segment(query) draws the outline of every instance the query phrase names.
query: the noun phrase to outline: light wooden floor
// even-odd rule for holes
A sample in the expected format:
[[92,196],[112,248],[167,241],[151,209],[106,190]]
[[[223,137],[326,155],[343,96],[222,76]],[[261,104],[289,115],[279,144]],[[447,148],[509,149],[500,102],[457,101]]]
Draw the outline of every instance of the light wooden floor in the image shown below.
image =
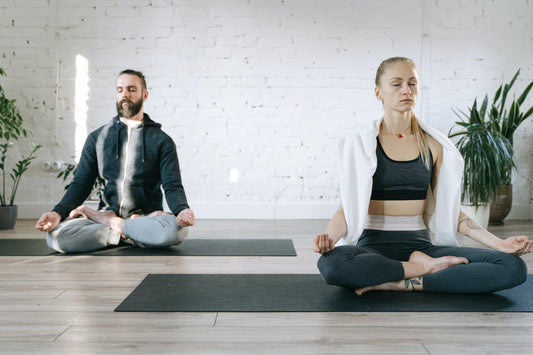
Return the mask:
[[[199,220],[188,238],[293,238],[298,257],[102,257],[80,256],[0,257],[0,353],[79,354],[151,353],[250,354],[322,354],[345,353],[465,354],[474,353],[514,354],[533,354],[533,313],[113,313],[114,309],[140,282],[148,273],[317,273],[316,262],[318,256],[310,250],[311,236],[325,229],[327,221],[288,220],[272,221],[224,220]],[[503,237],[522,233],[533,239],[533,221],[508,221],[505,226],[490,229],[494,233]],[[45,238],[43,234],[32,229],[35,221],[19,220],[14,230],[0,232],[0,238]],[[533,270],[533,255],[524,256],[530,270]],[[462,245],[477,245],[472,241]]]

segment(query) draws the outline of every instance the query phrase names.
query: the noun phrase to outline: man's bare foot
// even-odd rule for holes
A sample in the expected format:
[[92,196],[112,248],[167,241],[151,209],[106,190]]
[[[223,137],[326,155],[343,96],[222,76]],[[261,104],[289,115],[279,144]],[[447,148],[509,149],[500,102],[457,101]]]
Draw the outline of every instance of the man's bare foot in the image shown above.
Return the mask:
[[81,216],[87,219],[89,219],[101,224],[106,224],[105,220],[111,217],[116,217],[116,213],[110,210],[102,211],[97,211],[86,206],[82,205],[71,211],[69,215],[71,217],[76,217]]
[[173,214],[169,212],[165,212],[161,210],[157,210],[147,215],[137,214],[133,214],[129,216],[129,219],[132,219],[140,217],[156,217],[162,215],[171,215]]
[[171,215],[173,214],[169,212],[165,212],[161,210],[156,210],[158,211],[155,211],[145,216],[150,217],[155,217],[163,215]]
[[124,231],[124,226],[125,220],[122,218],[115,215],[116,216],[111,216],[106,219],[104,224],[105,224],[110,227],[113,231],[117,232],[123,235]]
[[418,275],[406,275],[407,278],[421,276],[427,274],[435,273],[451,266],[462,264],[468,264],[469,262],[466,258],[453,256],[447,256],[436,258],[431,257],[426,254],[419,251],[414,251],[410,256],[408,262],[413,263],[418,266],[419,270]]
[[69,215],[71,217],[76,217],[81,216],[87,219],[89,219],[97,223],[109,226],[112,230],[118,232],[122,234],[124,225],[124,219],[117,216],[115,212],[110,210],[102,211],[97,211],[90,208],[82,205],[71,211]]

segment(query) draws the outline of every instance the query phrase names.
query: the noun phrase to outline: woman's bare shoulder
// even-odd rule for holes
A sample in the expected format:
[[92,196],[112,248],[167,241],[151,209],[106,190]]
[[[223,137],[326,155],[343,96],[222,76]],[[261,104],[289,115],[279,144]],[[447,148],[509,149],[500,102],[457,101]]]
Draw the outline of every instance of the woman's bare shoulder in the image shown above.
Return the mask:
[[434,138],[430,135],[426,134],[427,139],[427,143],[430,149],[435,161],[438,161],[442,159],[443,151],[443,146]]

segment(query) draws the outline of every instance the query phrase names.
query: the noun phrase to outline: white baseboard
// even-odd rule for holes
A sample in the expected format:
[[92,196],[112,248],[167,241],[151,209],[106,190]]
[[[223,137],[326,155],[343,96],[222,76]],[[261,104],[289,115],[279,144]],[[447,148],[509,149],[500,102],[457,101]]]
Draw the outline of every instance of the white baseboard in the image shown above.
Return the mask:
[[[22,203],[18,205],[18,217],[16,218],[23,219],[37,219],[44,213],[52,210],[55,204],[28,204]],[[98,208],[98,201],[87,201],[86,204],[92,208]]]
[[191,206],[197,218],[202,219],[328,219],[332,217],[338,206],[338,205],[282,205],[219,205],[197,204]]
[[513,204],[510,212],[506,219],[513,220],[533,220],[533,204]]
[[22,203],[18,205],[18,212],[17,219],[38,219],[43,213],[51,210],[54,206],[54,204],[26,204]]
[[[332,217],[338,207],[338,204],[334,204],[268,205],[225,205],[203,204],[194,204],[190,207],[194,210],[197,219],[328,219]],[[25,219],[38,219],[44,212],[49,211],[53,208],[54,204],[19,204],[18,218]],[[522,220],[533,220],[533,205],[527,205],[513,205],[512,209],[507,219]],[[96,208],[98,203],[90,202],[91,207]]]

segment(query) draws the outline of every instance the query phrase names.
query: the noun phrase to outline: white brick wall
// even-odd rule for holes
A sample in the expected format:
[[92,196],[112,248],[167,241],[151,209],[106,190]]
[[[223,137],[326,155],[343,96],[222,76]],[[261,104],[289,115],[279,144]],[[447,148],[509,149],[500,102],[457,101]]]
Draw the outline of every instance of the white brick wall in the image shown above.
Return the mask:
[[[177,142],[187,196],[199,218],[329,218],[339,201],[336,161],[338,138],[382,113],[373,95],[373,77],[381,59],[395,55],[409,56],[419,64],[424,88],[417,110],[418,115],[446,133],[456,119],[451,108],[466,110],[474,98],[493,93],[502,80],[508,81],[518,68],[522,68],[521,80],[515,85],[521,90],[533,77],[533,2],[526,0],[456,1],[255,0],[249,1],[133,0],[0,0],[0,65],[9,75],[1,81],[10,96],[15,98],[37,141],[44,145],[36,162],[24,178],[17,201],[23,217],[36,217],[55,203],[62,193],[62,186],[52,173],[40,170],[42,161],[53,159],[71,161],[74,153],[76,56],[82,55],[89,63],[89,91],[87,129],[91,130],[105,123],[115,114],[113,83],[118,72],[128,66],[145,72],[150,93],[145,109]],[[532,219],[533,177],[533,122],[530,118],[515,135],[518,170],[513,178],[515,189],[512,218]],[[239,169],[239,181],[230,181],[231,169]],[[530,98],[524,107],[533,104]]]

